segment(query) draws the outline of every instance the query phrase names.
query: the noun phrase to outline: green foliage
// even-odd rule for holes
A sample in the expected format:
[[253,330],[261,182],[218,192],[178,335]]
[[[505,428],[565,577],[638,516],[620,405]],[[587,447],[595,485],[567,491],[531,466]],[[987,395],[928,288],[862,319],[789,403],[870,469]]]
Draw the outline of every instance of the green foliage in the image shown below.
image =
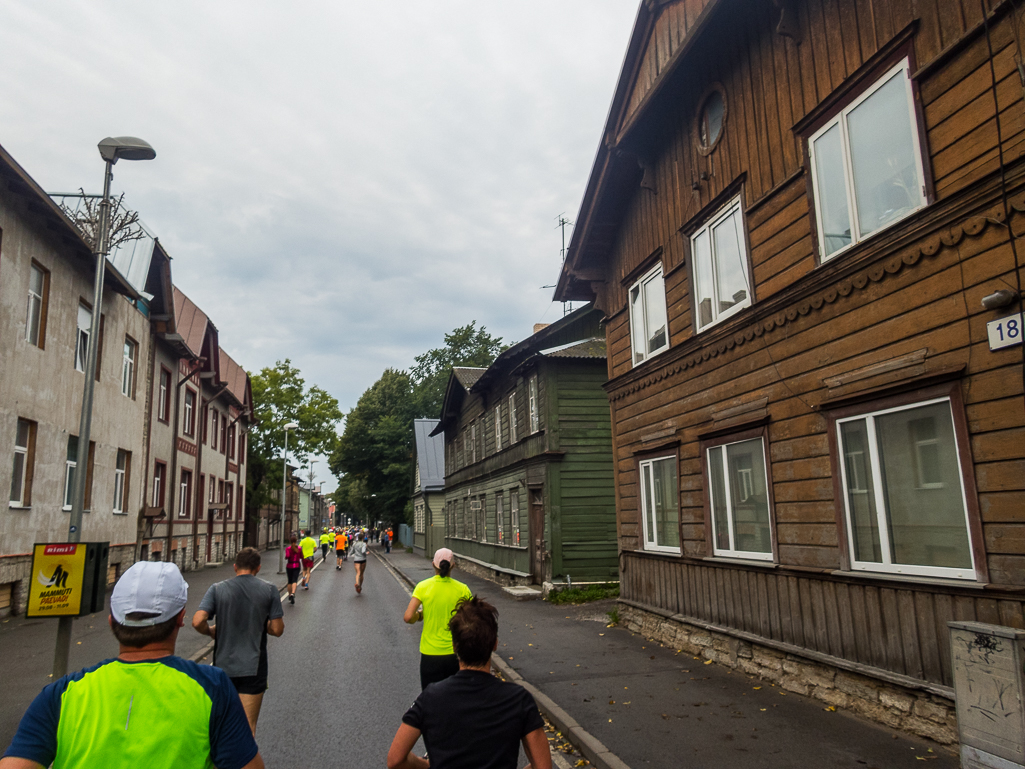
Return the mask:
[[335,398],[315,385],[307,387],[299,371],[287,359],[250,376],[255,423],[249,433],[247,482],[249,507],[258,507],[271,501],[265,481],[280,477],[285,438],[284,424],[295,422],[299,427],[290,432],[288,439],[289,459],[296,464],[303,465],[310,454],[330,454],[334,449],[338,439],[336,428],[343,415]]
[[618,597],[620,592],[618,583],[593,584],[582,588],[573,587],[562,590],[552,590],[545,599],[550,603],[558,605],[565,604],[580,604],[603,599]]
[[485,327],[476,328],[476,320],[467,325],[456,329],[444,336],[445,347],[430,350],[415,358],[416,363],[410,371],[413,387],[415,417],[436,418],[440,413],[451,367],[488,367],[503,350],[502,339],[488,334]]
[[620,620],[619,608],[618,605],[606,613],[609,620],[609,625],[611,626],[619,624]]

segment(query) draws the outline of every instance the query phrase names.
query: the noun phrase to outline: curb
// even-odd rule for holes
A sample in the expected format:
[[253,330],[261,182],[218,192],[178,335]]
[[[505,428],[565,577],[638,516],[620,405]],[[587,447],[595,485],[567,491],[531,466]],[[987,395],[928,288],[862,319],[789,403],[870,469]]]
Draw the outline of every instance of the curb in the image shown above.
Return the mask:
[[[212,653],[215,646],[215,640],[210,640],[207,644],[188,657],[189,661],[198,662]],[[286,585],[278,587],[281,599],[284,600],[285,592],[287,588],[287,582]],[[311,572],[320,566],[324,562],[323,560],[313,566]]]
[[[493,654],[491,659],[492,665],[498,669],[506,679],[524,687],[533,697],[539,709],[565,738],[572,744],[598,769],[630,769],[630,767],[601,742],[580,725],[563,709],[550,698],[528,682],[516,671],[497,655]],[[374,554],[396,578],[414,589],[415,583],[400,569],[393,566],[375,552]],[[557,763],[553,751],[553,763]]]

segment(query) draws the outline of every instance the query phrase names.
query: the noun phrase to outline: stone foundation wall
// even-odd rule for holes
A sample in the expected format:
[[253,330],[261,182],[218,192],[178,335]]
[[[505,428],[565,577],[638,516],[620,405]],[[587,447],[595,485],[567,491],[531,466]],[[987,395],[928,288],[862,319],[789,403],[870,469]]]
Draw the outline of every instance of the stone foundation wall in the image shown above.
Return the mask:
[[766,680],[787,691],[811,697],[833,707],[846,709],[892,728],[908,732],[948,745],[957,743],[957,728],[954,701],[930,693],[904,688],[888,682],[818,663],[808,659],[671,619],[624,604],[619,604],[620,624],[645,638]]
[[488,580],[504,587],[509,586],[520,586],[532,584],[531,577],[518,577],[460,557],[456,553],[456,562],[455,569],[460,570],[477,577]]

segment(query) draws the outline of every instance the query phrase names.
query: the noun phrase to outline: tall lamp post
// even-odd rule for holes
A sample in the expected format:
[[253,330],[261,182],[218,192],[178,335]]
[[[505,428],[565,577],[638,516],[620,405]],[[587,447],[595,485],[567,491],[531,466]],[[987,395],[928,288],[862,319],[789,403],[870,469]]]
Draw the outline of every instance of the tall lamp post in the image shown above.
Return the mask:
[[284,559],[285,543],[285,525],[287,490],[287,469],[288,433],[298,427],[297,423],[290,422],[284,425],[285,437],[284,443],[282,503],[280,530],[279,565],[278,574],[285,574],[285,563]]
[[[119,160],[152,160],[157,154],[147,142],[137,138],[124,136],[115,138],[107,137],[97,145],[105,164],[103,192],[99,210],[99,221],[93,255],[95,263],[94,292],[84,374],[85,378],[72,493],[72,506],[68,530],[68,543],[81,542],[81,529],[83,513],[94,394],[94,389],[105,274],[106,259],[109,248],[109,233],[111,214],[110,190],[113,165]],[[71,640],[73,617],[61,617],[59,620],[52,677],[59,678],[66,674]]]

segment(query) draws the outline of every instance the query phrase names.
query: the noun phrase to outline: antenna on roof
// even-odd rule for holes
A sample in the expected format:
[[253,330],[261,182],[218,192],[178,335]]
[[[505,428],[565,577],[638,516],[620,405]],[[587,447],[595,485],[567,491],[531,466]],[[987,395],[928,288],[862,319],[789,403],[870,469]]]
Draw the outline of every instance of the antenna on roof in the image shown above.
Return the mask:
[[[565,231],[567,225],[573,226],[573,223],[566,219],[563,211],[556,218],[558,223],[556,227],[561,229],[562,241],[561,257],[564,264],[566,255],[566,244]],[[563,315],[565,316],[572,312],[572,302],[563,302]]]

